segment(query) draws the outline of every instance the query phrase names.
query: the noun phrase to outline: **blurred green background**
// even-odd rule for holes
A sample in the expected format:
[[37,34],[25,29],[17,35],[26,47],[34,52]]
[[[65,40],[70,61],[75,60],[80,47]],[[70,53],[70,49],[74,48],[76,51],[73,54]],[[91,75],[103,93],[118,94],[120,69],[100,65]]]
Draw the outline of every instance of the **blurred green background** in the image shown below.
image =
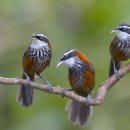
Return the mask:
[[[41,32],[47,35],[52,45],[53,55],[50,67],[44,71],[44,75],[54,86],[59,85],[65,87],[69,87],[69,83],[67,79],[67,75],[68,71],[66,66],[62,66],[58,69],[55,67],[58,60],[62,53],[68,49],[73,48],[77,48],[85,53],[94,64],[96,73],[96,85],[92,94],[94,97],[100,84],[108,77],[109,59],[110,61],[109,46],[114,34],[110,34],[111,29],[120,23],[125,22],[130,24],[130,19],[129,10],[130,0],[81,0],[83,1],[75,0],[8,0],[0,1],[0,76],[11,77],[20,77],[22,73],[21,61],[24,51],[31,42],[30,35],[36,32]],[[82,128],[73,125],[68,121],[67,112],[63,111],[68,99],[42,92],[42,91],[35,90],[34,101],[32,107],[26,108],[21,107],[16,101],[16,93],[19,86],[14,86],[0,85],[0,129],[3,130],[53,130],[124,130],[130,129],[130,82],[129,84],[130,75],[127,76],[117,83],[116,86],[109,91],[106,96],[105,101],[102,105],[94,107],[94,113],[89,123]],[[36,79],[37,82],[43,82],[39,79]]]

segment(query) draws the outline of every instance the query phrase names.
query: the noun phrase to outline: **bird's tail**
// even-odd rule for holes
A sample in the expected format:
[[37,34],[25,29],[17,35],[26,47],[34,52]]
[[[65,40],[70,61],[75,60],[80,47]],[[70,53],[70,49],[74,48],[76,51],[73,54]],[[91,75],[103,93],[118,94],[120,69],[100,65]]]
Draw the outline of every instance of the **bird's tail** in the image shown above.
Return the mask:
[[87,123],[91,116],[93,111],[92,106],[87,105],[82,103],[80,103],[74,100],[69,100],[66,106],[65,110],[68,111],[69,111],[69,112],[68,116],[70,121],[75,124],[84,125],[86,123]]
[[[30,107],[28,106],[32,105],[33,99],[33,88],[29,85],[27,85],[23,86],[25,85],[20,85],[19,89],[17,93],[17,97],[16,101],[20,103],[22,105],[26,107]],[[31,81],[34,81],[35,75],[36,74],[34,74],[30,76],[28,75]],[[27,79],[26,75],[24,73],[22,77],[23,79]]]
[[114,73],[115,75],[114,68],[113,61],[115,63],[115,67],[117,71],[121,68],[121,62],[116,60],[111,59],[110,63],[109,72],[109,77],[111,77]]

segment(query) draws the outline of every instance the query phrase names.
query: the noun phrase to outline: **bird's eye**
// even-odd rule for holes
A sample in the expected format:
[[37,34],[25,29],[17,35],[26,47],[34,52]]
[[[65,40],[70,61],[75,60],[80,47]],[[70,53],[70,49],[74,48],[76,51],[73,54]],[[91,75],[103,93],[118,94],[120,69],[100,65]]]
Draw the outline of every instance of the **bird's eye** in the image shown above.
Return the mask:
[[37,39],[41,40],[41,36],[36,36]]
[[40,36],[35,36],[39,39],[40,39]]
[[126,31],[126,28],[120,27],[119,26],[119,30],[122,31]]
[[65,54],[64,59],[67,59],[69,57],[66,55]]

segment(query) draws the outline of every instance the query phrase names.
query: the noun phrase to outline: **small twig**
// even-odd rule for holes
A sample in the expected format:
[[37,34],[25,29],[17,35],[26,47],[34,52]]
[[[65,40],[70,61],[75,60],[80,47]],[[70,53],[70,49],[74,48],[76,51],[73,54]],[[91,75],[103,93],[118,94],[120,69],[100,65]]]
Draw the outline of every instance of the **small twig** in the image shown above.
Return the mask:
[[[99,105],[103,102],[107,91],[111,88],[119,81],[114,74],[113,76],[112,76],[102,83],[102,84],[99,88],[96,98],[92,99],[88,101],[83,97],[76,94],[72,91],[66,90],[65,89],[60,87],[60,86],[53,87],[53,91],[49,91],[48,87],[45,85],[39,83],[33,82],[30,83],[31,86],[35,89],[41,90],[47,92],[54,94],[63,95],[61,96],[67,97],[74,100],[79,101],[79,102],[88,104],[92,106]],[[0,84],[13,85],[23,84],[24,86],[26,83],[26,81],[22,79],[16,78],[10,78],[0,77]],[[130,72],[130,63],[128,64],[124,67],[122,68],[118,71],[121,77],[121,78],[125,76],[126,74]]]

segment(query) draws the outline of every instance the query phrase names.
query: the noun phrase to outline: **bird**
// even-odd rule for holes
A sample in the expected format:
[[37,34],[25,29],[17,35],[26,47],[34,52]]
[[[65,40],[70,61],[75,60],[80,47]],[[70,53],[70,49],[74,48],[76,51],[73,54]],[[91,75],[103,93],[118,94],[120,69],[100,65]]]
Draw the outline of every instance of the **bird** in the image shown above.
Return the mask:
[[22,78],[26,80],[26,85],[21,85],[18,90],[17,95],[16,101],[20,103],[22,106],[27,107],[31,106],[33,101],[33,89],[30,85],[30,81],[34,81],[35,77],[35,75],[38,75],[41,79],[45,80],[44,81],[48,86],[51,91],[51,84],[45,78],[41,76],[41,72],[49,66],[52,54],[50,41],[48,39],[44,34],[40,33],[36,33],[32,35],[31,36],[32,42],[25,52],[24,53],[22,60],[23,73]]
[[115,33],[116,34],[111,43],[109,48],[111,56],[109,71],[109,77],[113,75],[114,74],[116,75],[117,79],[120,79],[121,77],[118,71],[120,69],[122,65],[122,61],[125,61],[129,59],[130,57],[130,25],[129,25],[125,23],[120,23],[122,24],[119,24],[116,28],[112,29],[111,33]]
[[[69,50],[62,54],[62,55],[57,65],[57,67],[62,64],[66,64],[68,68],[69,73],[68,76],[69,81],[70,85],[71,86],[73,91],[77,94],[86,98],[86,100],[90,100],[91,98],[91,92],[93,89],[95,85],[95,72],[94,67],[92,63],[82,52],[77,49],[69,49]],[[88,122],[90,117],[92,116],[92,112],[93,112],[92,106],[87,105],[74,100],[69,100],[65,108],[66,111],[68,111],[68,115],[69,119],[73,124],[77,124],[81,126]]]

